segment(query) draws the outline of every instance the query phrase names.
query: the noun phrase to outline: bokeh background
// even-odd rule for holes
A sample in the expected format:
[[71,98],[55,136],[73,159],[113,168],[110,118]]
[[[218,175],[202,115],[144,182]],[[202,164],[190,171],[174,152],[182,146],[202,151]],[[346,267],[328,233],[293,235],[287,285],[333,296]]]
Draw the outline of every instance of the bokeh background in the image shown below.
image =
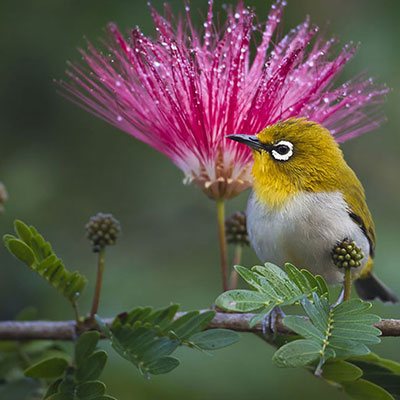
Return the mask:
[[[195,187],[182,185],[182,174],[163,156],[71,104],[58,95],[52,79],[63,77],[66,60],[78,60],[77,46],[84,46],[84,35],[94,40],[102,36],[107,22],[116,21],[123,30],[139,24],[147,34],[152,32],[151,21],[145,0],[51,0],[25,1],[1,0],[0,8],[0,180],[6,184],[10,197],[5,214],[0,216],[0,235],[10,232],[15,217],[34,224],[52,243],[69,268],[82,270],[93,281],[96,261],[84,236],[84,223],[97,211],[112,212],[123,224],[123,234],[117,246],[108,251],[106,276],[100,314],[107,316],[141,305],[163,306],[173,302],[181,303],[186,309],[208,307],[219,293],[218,257],[214,221],[214,205]],[[370,207],[375,217],[378,236],[376,265],[379,276],[400,293],[399,243],[400,189],[399,183],[400,117],[399,106],[400,54],[398,50],[400,3],[396,0],[367,1],[363,0],[291,0],[286,10],[283,28],[287,31],[309,14],[313,21],[341,39],[342,43],[353,41],[362,43],[357,55],[344,71],[343,78],[365,71],[393,89],[384,106],[388,122],[374,132],[343,145],[346,157],[365,185]],[[104,377],[112,394],[121,400],[186,399],[265,399],[316,398],[323,393],[325,399],[339,399],[345,396],[299,370],[280,370],[271,365],[273,350],[252,335],[243,335],[240,343],[211,356],[191,351],[180,352],[182,366],[170,374],[145,381],[129,363],[113,356]],[[0,319],[11,318],[27,305],[34,305],[42,318],[58,319],[73,317],[68,304],[43,282],[0,248]],[[400,359],[398,340],[385,339],[379,347],[380,354]],[[374,310],[383,316],[400,317],[400,306],[384,306],[377,304]],[[260,18],[267,14],[271,1],[246,0],[249,5],[255,6]],[[246,192],[228,205],[230,211],[244,208],[247,197]],[[88,309],[93,288],[90,284],[81,300],[82,309]],[[205,15],[207,5],[205,0],[191,2],[200,15]],[[258,262],[248,249],[243,260],[247,266]],[[172,9],[183,11],[182,0],[171,0]],[[152,0],[153,5],[161,9],[162,0]],[[216,9],[221,9],[222,2],[217,1]]]

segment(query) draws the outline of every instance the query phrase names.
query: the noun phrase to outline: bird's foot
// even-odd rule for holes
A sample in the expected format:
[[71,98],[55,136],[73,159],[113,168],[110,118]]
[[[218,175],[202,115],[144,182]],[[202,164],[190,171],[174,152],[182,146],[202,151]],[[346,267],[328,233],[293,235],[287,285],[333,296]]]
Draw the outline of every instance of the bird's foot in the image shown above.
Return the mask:
[[337,306],[343,302],[344,300],[344,295],[345,291],[343,286],[340,292],[339,296],[335,303],[333,303],[331,307],[333,308]]
[[279,306],[276,306],[270,311],[266,314],[263,320],[262,325],[262,331],[263,335],[276,335],[277,333],[277,323],[278,319],[281,319],[285,317],[285,314]]

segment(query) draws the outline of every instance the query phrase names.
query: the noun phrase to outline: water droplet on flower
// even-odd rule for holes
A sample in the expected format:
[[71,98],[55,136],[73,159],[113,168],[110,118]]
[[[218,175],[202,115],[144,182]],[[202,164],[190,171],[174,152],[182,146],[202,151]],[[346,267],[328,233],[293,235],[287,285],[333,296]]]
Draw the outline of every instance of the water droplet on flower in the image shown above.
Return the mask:
[[123,120],[123,117],[120,115],[117,116],[117,121],[120,122],[124,121]]
[[115,84],[117,87],[121,87],[122,84],[121,81],[117,80],[116,82],[115,80]]
[[161,63],[157,61],[154,61],[153,63],[154,67],[158,68],[160,65],[161,67]]
[[234,17],[235,19],[239,19],[240,18],[240,14],[239,13],[235,13]]
[[325,104],[329,103],[329,98],[328,97],[324,97],[323,99],[324,103],[327,103]]

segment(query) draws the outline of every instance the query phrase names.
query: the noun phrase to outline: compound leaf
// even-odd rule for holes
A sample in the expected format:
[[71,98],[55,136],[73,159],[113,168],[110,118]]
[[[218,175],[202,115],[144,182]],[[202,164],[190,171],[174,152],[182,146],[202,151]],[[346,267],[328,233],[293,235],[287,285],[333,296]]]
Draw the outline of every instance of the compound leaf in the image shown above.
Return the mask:
[[324,363],[328,360],[334,358],[348,358],[352,356],[364,355],[370,352],[367,346],[381,342],[378,336],[382,333],[372,325],[381,319],[377,316],[365,313],[372,305],[358,299],[350,300],[331,308],[326,298],[318,297],[317,293],[313,293],[312,302],[305,297],[302,302],[303,308],[307,315],[308,319],[298,316],[289,316],[284,318],[283,323],[293,331],[305,339],[293,341],[281,347],[274,355],[274,360],[279,367],[291,367],[310,364],[318,360],[317,370],[319,374]]
[[116,317],[108,329],[103,323],[99,324],[104,334],[110,338],[112,346],[121,356],[135,365],[143,375],[147,376],[166,373],[179,366],[179,361],[170,355],[180,346],[185,346],[207,350],[212,350],[230,345],[238,340],[238,335],[234,332],[221,329],[204,331],[215,315],[214,311],[201,312],[197,311],[188,312],[178,317],[176,315],[178,308],[175,304],[159,310],[154,310],[148,307],[144,308],[137,308],[128,313],[123,313]]
[[85,277],[77,272],[71,272],[66,269],[61,259],[56,256],[51,246],[35,228],[27,225],[21,221],[16,220],[14,226],[17,236],[9,235],[5,235],[3,238],[6,248],[17,258],[38,274],[70,301],[74,303],[85,287],[87,281]]
[[328,289],[324,280],[318,276],[314,276],[306,270],[300,270],[290,264],[285,265],[285,271],[274,264],[267,263],[263,266],[255,266],[250,269],[245,268],[241,266],[234,266],[235,269],[242,278],[253,290],[232,290],[222,293],[216,300],[216,305],[222,309],[233,312],[260,312],[260,317],[251,322],[253,325],[259,321],[270,311],[277,306],[297,304],[305,297],[310,297],[314,292],[323,297],[328,298]]

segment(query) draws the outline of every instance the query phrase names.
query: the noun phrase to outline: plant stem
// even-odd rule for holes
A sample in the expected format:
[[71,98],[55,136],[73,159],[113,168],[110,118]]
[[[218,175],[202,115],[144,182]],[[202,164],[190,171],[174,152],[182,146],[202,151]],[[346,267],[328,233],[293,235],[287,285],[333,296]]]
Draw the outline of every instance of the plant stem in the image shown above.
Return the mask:
[[223,199],[219,199],[216,201],[217,209],[217,217],[218,233],[220,253],[220,266],[221,270],[223,291],[228,290],[228,259],[226,238],[225,229],[225,203]]
[[[240,265],[241,261],[242,253],[242,245],[238,244],[237,243],[234,250],[233,265],[233,266],[238,265]],[[237,271],[233,269],[231,272],[230,279],[230,289],[236,289],[238,281],[238,276]]]
[[352,280],[351,273],[351,268],[349,267],[347,268],[345,268],[344,283],[344,293],[343,300],[346,301],[350,299],[351,293]]
[[73,300],[72,305],[74,312],[75,319],[77,323],[79,323],[80,317],[79,312],[78,305],[76,301],[74,301]]
[[98,261],[97,274],[95,291],[92,303],[92,309],[91,307],[90,317],[93,318],[97,313],[99,305],[101,289],[102,285],[103,275],[105,264],[105,250],[104,248],[99,251],[98,256]]

